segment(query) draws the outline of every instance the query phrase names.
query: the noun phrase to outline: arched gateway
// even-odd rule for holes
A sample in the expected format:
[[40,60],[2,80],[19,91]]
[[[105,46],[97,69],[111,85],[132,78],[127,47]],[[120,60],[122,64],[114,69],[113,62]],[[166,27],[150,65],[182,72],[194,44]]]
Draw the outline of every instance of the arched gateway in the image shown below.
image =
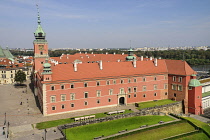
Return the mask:
[[125,105],[125,97],[120,97],[119,100],[119,105]]

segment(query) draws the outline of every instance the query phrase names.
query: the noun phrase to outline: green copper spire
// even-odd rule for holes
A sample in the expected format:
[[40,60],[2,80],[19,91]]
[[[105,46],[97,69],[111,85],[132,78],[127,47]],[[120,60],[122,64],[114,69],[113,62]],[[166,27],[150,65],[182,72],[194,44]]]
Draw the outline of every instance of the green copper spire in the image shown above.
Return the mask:
[[131,47],[130,45],[130,49],[128,51],[128,56],[126,57],[126,61],[131,61],[136,60],[136,56],[135,58],[133,51],[134,52],[132,48]]
[[41,26],[41,22],[40,18],[38,5],[37,4],[38,18],[38,26],[35,32],[34,33],[35,38],[38,39],[45,39],[46,34],[42,28]]

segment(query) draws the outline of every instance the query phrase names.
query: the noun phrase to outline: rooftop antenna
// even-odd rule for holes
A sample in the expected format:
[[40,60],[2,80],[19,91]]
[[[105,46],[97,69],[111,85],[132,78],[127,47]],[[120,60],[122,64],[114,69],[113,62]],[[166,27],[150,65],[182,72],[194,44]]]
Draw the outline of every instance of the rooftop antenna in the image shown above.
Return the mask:
[[130,41],[130,50],[131,48],[131,39]]

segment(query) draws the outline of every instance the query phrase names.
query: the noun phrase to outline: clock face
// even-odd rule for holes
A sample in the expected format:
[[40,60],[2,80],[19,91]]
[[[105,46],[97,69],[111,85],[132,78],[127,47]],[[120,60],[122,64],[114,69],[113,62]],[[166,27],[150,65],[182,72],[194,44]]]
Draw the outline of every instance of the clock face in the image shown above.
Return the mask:
[[44,49],[44,45],[39,45],[39,50],[43,50]]

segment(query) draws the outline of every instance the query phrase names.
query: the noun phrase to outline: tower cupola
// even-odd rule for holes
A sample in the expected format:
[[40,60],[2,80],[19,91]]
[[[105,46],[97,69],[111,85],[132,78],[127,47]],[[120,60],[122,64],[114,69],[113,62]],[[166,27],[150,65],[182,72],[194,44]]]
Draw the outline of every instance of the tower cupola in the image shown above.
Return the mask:
[[34,33],[35,38],[37,39],[41,39],[45,40],[46,34],[42,28],[41,26],[41,22],[40,18],[38,5],[37,4],[38,18],[38,26],[35,32]]

